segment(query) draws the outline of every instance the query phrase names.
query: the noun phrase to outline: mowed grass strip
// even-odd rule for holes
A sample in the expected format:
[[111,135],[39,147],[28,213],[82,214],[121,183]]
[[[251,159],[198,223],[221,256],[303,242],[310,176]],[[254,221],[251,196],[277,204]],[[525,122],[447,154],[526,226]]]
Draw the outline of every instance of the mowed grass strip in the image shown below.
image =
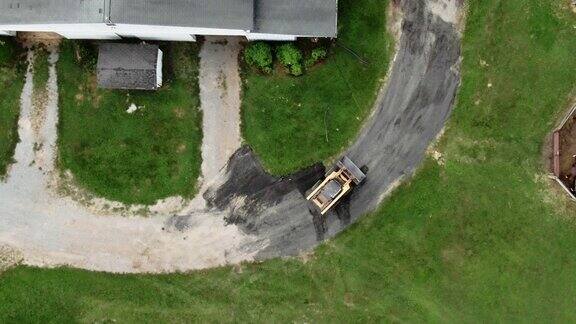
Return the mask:
[[541,151],[544,137],[565,109],[576,82],[574,53],[576,49],[576,17],[569,12],[568,1],[546,0],[473,0],[468,3],[470,9],[463,47],[463,83],[452,119],[439,148],[446,160],[443,166],[429,158],[411,183],[400,187],[377,213],[367,216],[336,239],[319,248],[305,263],[298,260],[273,260],[257,264],[244,265],[241,272],[228,268],[169,275],[115,275],[67,269],[43,269],[19,267],[0,275],[0,322],[103,322],[107,321],[132,322],[240,321],[257,322],[537,322],[570,323],[576,321],[576,248],[576,212],[573,204],[560,205],[566,200],[555,196],[544,176]]
[[345,149],[356,136],[372,107],[380,84],[386,73],[393,43],[386,31],[386,10],[388,1],[376,0],[341,0],[339,4],[339,29],[338,42],[352,50],[369,63],[365,64],[355,56],[340,46],[333,47],[326,62],[309,70],[302,77],[293,77],[276,71],[273,75],[262,75],[249,67],[244,68],[244,88],[242,106],[242,131],[246,142],[251,145],[269,171],[276,174],[286,174],[319,161],[330,159]]
[[[156,92],[108,90],[97,89],[95,70],[97,51],[92,44],[66,41],[63,45],[58,67],[60,92],[59,159],[61,169],[71,170],[79,184],[99,196],[130,204],[152,204],[159,199],[175,195],[189,197],[195,193],[197,179],[200,171],[201,115],[199,110],[198,61],[196,44],[187,43],[169,44],[161,46],[164,52],[164,86]],[[133,104],[140,108],[131,114],[125,111]]]
[[13,37],[0,37],[0,177],[5,176],[8,165],[13,162],[13,156],[16,145],[18,141],[17,126],[20,107],[20,98],[24,80],[23,75],[25,63],[25,59],[21,50]]

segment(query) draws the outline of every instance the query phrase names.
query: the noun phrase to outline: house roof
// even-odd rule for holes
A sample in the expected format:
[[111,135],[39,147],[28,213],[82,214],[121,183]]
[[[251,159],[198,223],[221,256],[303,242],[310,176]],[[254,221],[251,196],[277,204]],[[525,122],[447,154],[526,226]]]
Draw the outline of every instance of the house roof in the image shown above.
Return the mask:
[[255,11],[255,28],[253,32],[273,34],[280,34],[323,37],[335,37],[337,33],[337,0],[256,0]]
[[253,26],[253,14],[254,4],[252,0],[135,0],[111,0],[110,20],[114,23],[123,24],[157,25],[170,26],[199,27],[247,30],[251,30]]
[[162,63],[158,61],[158,53],[159,47],[156,45],[136,44],[114,43],[104,43],[99,46],[99,51],[97,67],[97,72],[98,86],[102,88],[115,89],[130,89],[153,90],[157,89],[157,65]]
[[295,35],[325,37],[336,37],[337,0],[0,0],[0,24],[55,24],[78,23],[103,23],[172,26],[245,30],[255,33]]
[[105,0],[74,0],[70,1],[60,0],[0,0],[0,24],[39,24],[80,23],[100,23],[104,21],[105,5]]

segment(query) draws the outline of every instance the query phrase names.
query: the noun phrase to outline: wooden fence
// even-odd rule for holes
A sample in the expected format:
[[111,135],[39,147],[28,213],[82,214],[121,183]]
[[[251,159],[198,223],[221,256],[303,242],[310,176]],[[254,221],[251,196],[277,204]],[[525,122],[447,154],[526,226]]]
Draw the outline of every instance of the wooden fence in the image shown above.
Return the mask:
[[572,191],[568,188],[560,178],[561,173],[560,166],[561,151],[560,132],[565,126],[569,119],[573,117],[576,111],[576,104],[564,118],[558,127],[554,130],[553,135],[552,141],[553,149],[553,174],[551,176],[564,190],[569,196],[572,200],[576,201],[576,197]]

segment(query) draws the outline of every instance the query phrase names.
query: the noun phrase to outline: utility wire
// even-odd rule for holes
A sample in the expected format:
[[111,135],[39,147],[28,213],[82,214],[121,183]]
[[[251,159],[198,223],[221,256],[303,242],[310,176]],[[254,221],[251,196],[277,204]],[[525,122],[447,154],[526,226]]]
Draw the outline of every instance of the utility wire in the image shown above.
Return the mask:
[[371,63],[366,59],[361,56],[354,51],[353,50],[337,41],[336,40],[336,45],[342,48],[355,57],[360,61],[360,63],[364,64],[366,65]]

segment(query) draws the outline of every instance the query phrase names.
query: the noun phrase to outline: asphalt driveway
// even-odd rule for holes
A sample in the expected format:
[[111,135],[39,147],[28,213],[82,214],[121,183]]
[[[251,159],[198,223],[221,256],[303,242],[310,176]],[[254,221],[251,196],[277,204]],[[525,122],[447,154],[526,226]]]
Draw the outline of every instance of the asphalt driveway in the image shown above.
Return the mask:
[[[334,236],[366,213],[373,211],[396,184],[412,174],[424,157],[427,148],[441,130],[450,113],[459,83],[460,39],[455,22],[459,0],[399,0],[398,4],[404,13],[401,38],[389,78],[378,99],[372,115],[357,139],[346,153],[358,164],[368,168],[368,178],[338,209],[323,218],[311,209],[303,193],[324,175],[324,166],[319,164],[282,179],[267,175],[249,147],[240,147],[227,162],[209,140],[217,140],[220,133],[208,131],[204,147],[218,165],[202,167],[206,173],[216,177],[205,182],[206,190],[177,216],[170,215],[171,205],[180,206],[183,200],[173,197],[160,202],[155,217],[125,217],[109,208],[103,210],[94,206],[114,204],[100,199],[89,207],[56,191],[54,184],[58,170],[54,166],[57,137],[58,92],[56,67],[57,53],[52,54],[45,117],[38,135],[31,130],[37,115],[31,101],[33,70],[28,70],[22,98],[19,128],[20,142],[16,149],[15,160],[6,183],[0,183],[0,255],[19,256],[9,258],[29,265],[46,266],[66,265],[93,270],[119,272],[160,272],[183,271],[280,256],[293,255],[310,250],[326,239]],[[208,100],[212,95],[233,107],[236,101],[234,93],[226,94],[212,74],[200,72],[206,77],[204,94]],[[223,60],[236,60],[237,43],[221,49],[219,44],[211,44]],[[226,68],[227,81],[238,84],[235,62]],[[206,60],[202,66],[207,71],[219,71],[220,60]],[[226,149],[233,150],[240,142],[233,133]],[[207,121],[218,120],[217,109]]]
[[390,191],[398,182],[411,176],[424,157],[427,148],[440,132],[448,118],[459,86],[460,39],[456,26],[459,0],[404,0],[399,3],[404,15],[398,52],[388,81],[377,101],[374,112],[358,138],[346,153],[357,165],[368,167],[368,178],[340,207],[326,217],[321,217],[311,209],[302,192],[323,176],[324,170],[321,164],[283,179],[275,178],[266,174],[250,149],[244,146],[233,156],[223,177],[224,184],[208,191],[205,196],[209,206],[227,213],[227,221],[238,226],[246,233],[259,238],[257,242],[267,247],[258,251],[256,258],[261,259],[286,255],[293,255],[310,249],[322,241],[337,234],[364,214],[374,211]]

